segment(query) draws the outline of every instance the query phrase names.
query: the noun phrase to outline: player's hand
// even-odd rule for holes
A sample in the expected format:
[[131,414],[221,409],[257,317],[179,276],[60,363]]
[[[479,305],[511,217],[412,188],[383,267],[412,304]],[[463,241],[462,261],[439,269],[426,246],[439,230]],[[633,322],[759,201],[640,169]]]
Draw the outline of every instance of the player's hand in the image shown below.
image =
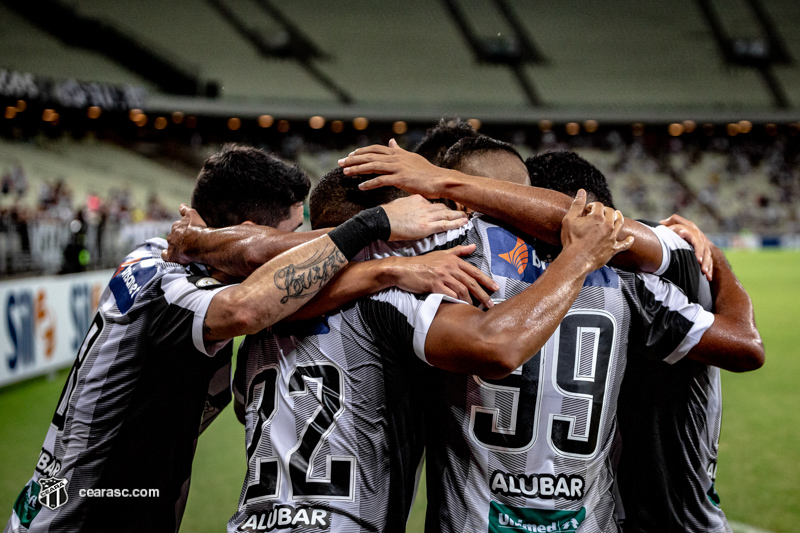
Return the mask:
[[442,204],[432,203],[418,195],[414,195],[395,200],[382,206],[388,216],[391,227],[391,235],[390,240],[417,240],[428,236],[432,234],[459,228],[466,224],[468,220],[467,213],[452,210]]
[[376,145],[359,148],[350,153],[347,157],[338,161],[339,166],[343,167],[345,175],[368,174],[383,174],[382,176],[361,183],[359,187],[363,190],[367,190],[387,186],[394,186],[413,194],[419,194],[430,199],[441,198],[442,181],[445,170],[430,163],[423,157],[417,154],[403,150],[392,138],[388,146]]
[[418,257],[393,257],[392,275],[395,279],[394,285],[408,292],[420,294],[435,293],[442,294],[471,303],[470,293],[487,308],[495,305],[483,287],[489,288],[492,292],[499,290],[499,286],[489,275],[460,258],[475,252],[476,244],[466,246],[458,246],[445,251],[435,251]]
[[168,249],[162,252],[162,257],[164,261],[182,264],[187,264],[192,262],[192,258],[187,253],[187,235],[195,229],[208,227],[196,210],[191,208],[185,204],[181,204],[179,211],[182,218],[173,224],[170,233],[167,237]]
[[586,191],[580,188],[569,210],[562,221],[561,237],[563,248],[562,254],[569,249],[571,254],[575,254],[577,260],[582,261],[589,272],[593,271],[603,266],[616,254],[630,248],[634,240],[632,235],[622,241],[618,241],[618,235],[624,223],[624,218],[621,212],[612,209],[604,206],[598,202],[586,205]]
[[713,269],[712,244],[706,235],[691,221],[677,214],[674,214],[668,218],[660,221],[660,224],[668,227],[678,235],[692,245],[694,249],[696,257],[703,273],[710,282],[712,279]]

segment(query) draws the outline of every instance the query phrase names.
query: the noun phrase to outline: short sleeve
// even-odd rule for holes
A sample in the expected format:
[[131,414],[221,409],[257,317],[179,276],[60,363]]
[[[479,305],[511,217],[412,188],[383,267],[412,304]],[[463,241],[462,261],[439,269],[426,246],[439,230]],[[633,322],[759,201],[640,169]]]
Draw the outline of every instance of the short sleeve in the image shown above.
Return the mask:
[[700,304],[691,302],[680,288],[670,282],[650,274],[637,274],[634,279],[635,287],[635,315],[632,321],[631,333],[629,337],[629,353],[633,353],[632,347],[642,350],[650,356],[672,364],[680,360],[699,342],[703,335],[713,323],[715,315],[703,309]]
[[191,313],[192,317],[191,332],[193,343],[196,349],[207,356],[213,356],[231,340],[229,339],[206,345],[203,339],[203,323],[212,299],[220,292],[233,285],[222,285],[212,277],[192,276],[178,272],[165,274],[162,279],[161,288],[168,304],[176,306]]
[[419,296],[394,288],[376,294],[359,302],[360,311],[364,321],[376,337],[376,341],[381,348],[395,352],[412,352],[420,359],[429,364],[425,354],[425,344],[430,327],[442,301],[460,302],[439,294],[432,294]]
[[687,242],[666,226],[661,225],[652,228],[661,243],[662,251],[662,262],[655,274],[679,286],[692,302],[700,303],[707,310],[712,309],[712,298],[708,281],[702,273],[696,258],[693,247]]

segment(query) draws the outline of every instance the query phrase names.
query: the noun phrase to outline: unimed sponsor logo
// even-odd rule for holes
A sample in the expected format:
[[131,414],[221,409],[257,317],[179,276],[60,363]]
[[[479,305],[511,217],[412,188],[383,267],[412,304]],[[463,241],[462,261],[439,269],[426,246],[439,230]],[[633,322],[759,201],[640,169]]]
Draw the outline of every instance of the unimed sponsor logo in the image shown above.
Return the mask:
[[552,510],[507,506],[491,501],[489,515],[489,525],[488,532],[493,533],[521,532],[538,533],[575,533],[586,517],[585,507],[575,511]]

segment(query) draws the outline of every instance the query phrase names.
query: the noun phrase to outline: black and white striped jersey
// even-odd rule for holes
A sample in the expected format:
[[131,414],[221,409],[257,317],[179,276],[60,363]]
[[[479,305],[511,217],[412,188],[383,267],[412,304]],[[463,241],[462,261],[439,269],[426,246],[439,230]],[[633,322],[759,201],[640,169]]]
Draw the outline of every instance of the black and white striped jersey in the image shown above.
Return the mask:
[[404,532],[414,493],[424,445],[421,396],[422,374],[428,369],[414,354],[415,347],[423,347],[429,322],[439,306],[442,294],[419,298],[394,288],[361,300],[332,315],[307,322],[282,324],[248,337],[239,350],[234,386],[235,401],[246,407],[246,447],[248,467],[237,511],[228,523],[228,532],[255,531]]
[[[686,359],[669,366],[643,357],[630,356],[620,394],[618,416],[622,440],[622,451],[617,477],[624,506],[623,530],[633,532],[685,532],[721,533],[730,530],[714,487],[722,409],[720,373],[718,368]],[[673,266],[664,273],[664,277],[681,285],[698,286],[698,291],[687,291],[687,296],[710,310],[712,305],[709,284],[701,274],[691,246],[667,229],[663,239],[674,239]]]
[[[428,510],[426,528],[430,531],[547,531],[607,532],[617,530],[609,454],[615,431],[616,403],[628,353],[636,357],[646,356],[671,363],[677,362],[693,347],[712,322],[714,316],[688,301],[681,289],[652,275],[632,274],[605,267],[589,275],[580,294],[560,326],[542,350],[509,377],[496,381],[438,371],[428,418]],[[477,244],[476,252],[466,259],[497,280],[501,289],[491,296],[499,303],[531,285],[547,267],[530,244],[505,229],[477,216],[464,228],[411,247],[390,250],[401,255],[462,244]],[[666,252],[662,272],[670,265],[668,246],[662,241]]]
[[[184,510],[197,436],[230,400],[230,348],[225,341],[209,347],[204,345],[202,327],[207,308],[216,293],[224,288],[198,265],[187,267],[162,261],[161,252],[167,247],[164,239],[150,239],[135,249],[120,265],[100,299],[98,311],[79,351],[62,393],[32,477],[18,499],[5,530],[13,532],[120,531],[177,531]],[[124,497],[135,489],[158,489],[158,497]],[[102,494],[106,497],[91,497],[86,494]],[[58,479],[56,490],[50,479]]]

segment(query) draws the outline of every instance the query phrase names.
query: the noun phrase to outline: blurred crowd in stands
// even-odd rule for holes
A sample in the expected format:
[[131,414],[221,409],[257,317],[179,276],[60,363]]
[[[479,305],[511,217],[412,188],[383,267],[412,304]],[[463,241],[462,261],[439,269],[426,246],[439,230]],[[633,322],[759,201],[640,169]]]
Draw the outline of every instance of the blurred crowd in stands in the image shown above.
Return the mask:
[[[731,135],[731,130],[697,128],[696,133],[671,136],[662,128],[618,128],[571,135],[547,126],[532,130],[484,127],[480,132],[514,144],[524,157],[548,151],[573,150],[598,167],[607,176],[617,209],[632,217],[656,221],[677,212],[693,220],[709,234],[783,236],[800,234],[800,131],[791,128],[767,133],[754,131]],[[22,166],[13,163],[4,168],[0,161],[0,275],[26,271],[53,273],[114,266],[136,239],[166,233],[177,215],[172,206],[165,207],[156,194],[150,194],[146,205],[133,205],[131,189],[137,183],[123,183],[104,197],[92,193],[77,199],[64,179],[37,181],[29,178]],[[246,139],[240,142],[259,145],[305,169],[314,181],[335,167],[337,159],[357,146],[386,142],[394,135],[376,130],[352,136],[346,145],[330,136],[306,136],[292,132],[273,144]],[[412,128],[397,139],[410,150],[420,141],[426,128]],[[219,147],[219,143],[206,143],[196,148],[198,161]],[[31,187],[39,188],[34,196]]]
[[[155,229],[159,235],[167,231],[176,214],[166,209],[155,193],[151,193],[145,206],[133,206],[130,184],[114,190],[105,198],[93,192],[77,200],[68,183],[62,177],[51,182],[39,181],[34,202],[24,200],[30,184],[24,168],[19,165],[14,165],[1,175],[0,186],[0,275],[24,272],[51,273],[71,273],[93,268],[113,267],[118,261],[120,254],[136,243],[128,237],[123,244],[120,239],[125,236],[144,236],[148,230]],[[143,231],[132,230],[137,227]]]
[[[677,212],[692,218],[708,233],[756,233],[766,235],[800,234],[800,128],[766,134],[749,125],[753,133],[731,135],[730,128],[719,131],[719,126],[709,134],[698,126],[694,135],[670,136],[664,127],[647,129],[610,129],[590,134],[565,135],[551,129],[533,132],[522,130],[493,131],[485,127],[480,132],[514,144],[524,157],[550,151],[573,150],[599,168],[607,177],[617,207],[630,216],[656,221]],[[295,138],[277,148],[278,152],[320,175],[335,167],[344,150],[333,150],[310,143],[302,143]],[[425,130],[409,130],[404,140],[407,148],[414,148]],[[363,136],[358,144],[386,143],[390,137],[385,135]]]

